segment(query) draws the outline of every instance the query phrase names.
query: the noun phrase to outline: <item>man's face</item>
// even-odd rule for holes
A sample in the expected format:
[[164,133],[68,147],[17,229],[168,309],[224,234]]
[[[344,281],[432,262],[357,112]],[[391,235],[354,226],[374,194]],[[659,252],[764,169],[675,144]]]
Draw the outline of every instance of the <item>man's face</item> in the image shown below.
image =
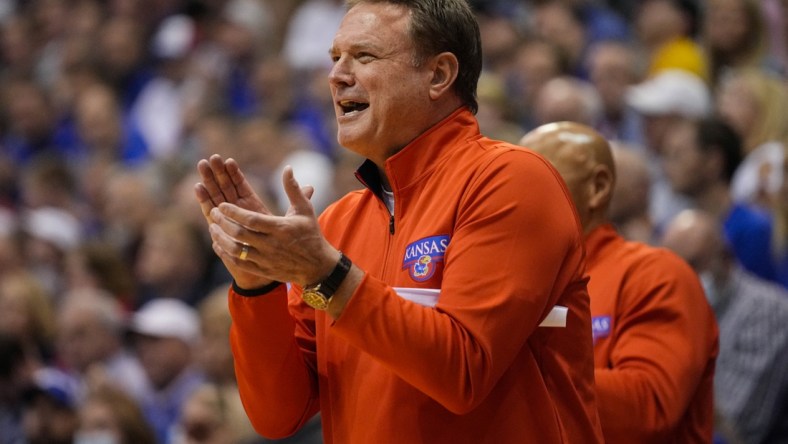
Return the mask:
[[624,107],[624,99],[627,88],[633,83],[634,78],[631,67],[632,59],[627,49],[615,44],[602,44],[593,52],[589,62],[591,80],[597,89],[604,104],[607,112],[621,112]]
[[748,14],[745,2],[740,0],[710,0],[707,5],[704,25],[706,33],[706,43],[713,48],[727,52],[733,52],[745,49],[745,45],[750,41],[747,34],[751,32],[753,24]]
[[697,130],[691,123],[681,123],[673,127],[671,132],[666,137],[663,152],[663,168],[673,190],[679,193],[694,196],[701,190],[704,184],[703,164],[706,160],[697,144]]
[[62,406],[45,395],[37,395],[23,411],[23,426],[26,439],[29,444],[66,444],[71,443],[74,434],[78,426],[78,419],[75,411],[68,407]]
[[329,81],[337,119],[339,144],[375,161],[382,161],[399,150],[429,127],[429,90],[432,72],[426,63],[421,67],[414,66],[414,46],[408,33],[409,13],[405,6],[385,4],[360,4],[352,8],[345,17],[335,37],[330,53],[334,64],[329,74]]
[[60,314],[58,321],[58,337],[57,346],[65,362],[80,373],[86,371],[91,364],[98,362],[107,357],[111,350],[111,342],[113,338],[113,332],[103,326],[95,313],[91,313],[88,309],[73,308]]
[[641,4],[637,12],[635,19],[635,27],[639,38],[647,44],[657,44],[667,37],[680,33],[682,29],[683,16],[681,11],[668,0],[649,0]]
[[662,154],[666,136],[670,131],[672,126],[681,120],[681,117],[675,114],[668,114],[664,115],[656,114],[647,114],[643,116],[644,131],[644,135],[647,148],[653,153],[658,155]]
[[745,82],[741,77],[733,77],[722,82],[717,94],[716,109],[718,113],[726,123],[727,123],[740,135],[745,138],[752,133],[754,128],[758,125],[758,120],[762,118],[756,98]]
[[190,351],[188,345],[179,339],[174,338],[156,337],[144,335],[137,335],[135,342],[137,354],[151,384],[157,389],[163,389],[180,375],[190,363]]

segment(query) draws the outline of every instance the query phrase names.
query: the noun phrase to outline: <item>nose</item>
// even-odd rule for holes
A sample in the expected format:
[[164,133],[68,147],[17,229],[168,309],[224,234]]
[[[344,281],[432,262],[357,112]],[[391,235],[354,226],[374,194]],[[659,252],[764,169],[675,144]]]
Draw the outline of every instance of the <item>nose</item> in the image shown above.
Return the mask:
[[335,87],[346,86],[350,86],[355,82],[352,74],[352,70],[350,66],[350,57],[344,56],[344,55],[334,62],[334,63],[328,74],[329,84]]

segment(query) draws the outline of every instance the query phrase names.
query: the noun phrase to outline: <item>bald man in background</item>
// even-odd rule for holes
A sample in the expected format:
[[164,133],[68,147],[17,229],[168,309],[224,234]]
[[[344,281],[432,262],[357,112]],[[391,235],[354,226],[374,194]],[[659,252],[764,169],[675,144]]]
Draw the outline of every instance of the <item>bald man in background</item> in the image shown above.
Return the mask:
[[714,315],[706,300],[701,283],[691,267],[675,254],[667,250],[625,240],[618,234],[608,218],[608,209],[615,184],[615,169],[609,144],[593,128],[573,122],[544,124],[522,137],[520,144],[540,152],[554,165],[565,181],[576,207],[585,237],[593,329],[598,406],[605,439],[608,444],[625,443],[710,443],[713,431],[713,379],[718,346],[718,333]]

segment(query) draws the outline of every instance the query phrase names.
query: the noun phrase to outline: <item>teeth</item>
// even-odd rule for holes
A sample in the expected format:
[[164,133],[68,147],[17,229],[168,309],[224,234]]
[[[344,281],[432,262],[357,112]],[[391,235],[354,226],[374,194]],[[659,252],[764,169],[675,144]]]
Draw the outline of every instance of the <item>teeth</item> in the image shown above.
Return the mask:
[[344,116],[352,116],[365,110],[369,105],[365,103],[359,102],[352,100],[342,100],[337,103],[342,110]]

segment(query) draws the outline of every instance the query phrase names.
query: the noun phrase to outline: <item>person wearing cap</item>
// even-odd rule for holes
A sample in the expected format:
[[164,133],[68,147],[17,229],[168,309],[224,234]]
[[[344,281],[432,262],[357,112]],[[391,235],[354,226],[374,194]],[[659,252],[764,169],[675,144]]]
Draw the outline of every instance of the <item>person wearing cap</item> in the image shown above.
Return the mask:
[[700,118],[708,116],[712,109],[712,97],[708,86],[696,75],[676,68],[664,71],[628,88],[625,96],[626,104],[645,118],[645,140],[648,148],[658,153],[671,122],[683,118]]
[[192,349],[200,334],[199,316],[195,309],[180,300],[171,298],[159,298],[148,302],[133,314],[130,323],[130,331],[133,335],[135,348],[152,388],[151,392],[145,396],[141,403],[143,412],[155,431],[159,443],[171,443],[183,404],[189,396],[205,379],[192,363]]
[[605,441],[610,444],[710,443],[713,431],[713,379],[718,346],[717,325],[698,278],[690,266],[670,251],[623,239],[608,220],[608,209],[616,178],[612,155],[608,142],[591,127],[573,122],[561,122],[543,125],[524,135],[519,143],[544,155],[556,168],[565,181],[580,218],[586,248],[591,306],[597,402]]
[[700,77],[683,70],[671,68],[628,88],[625,98],[627,105],[642,117],[645,147],[645,152],[649,159],[648,163],[651,167],[652,189],[650,197],[649,210],[657,233],[674,216],[679,212],[690,207],[691,203],[688,199],[672,191],[662,168],[662,152],[666,137],[671,131],[672,127],[685,118],[704,118],[711,112],[712,105],[711,92]]
[[66,374],[52,367],[43,367],[34,372],[32,385],[25,394],[26,401],[23,413],[23,425],[26,444],[71,444],[79,424],[78,417],[78,409],[80,400],[77,383]]
[[668,69],[626,87],[623,94],[623,102],[627,110],[633,112],[639,119],[640,142],[648,154],[654,157],[659,155],[665,134],[669,131],[671,123],[680,118],[685,117],[699,118],[708,115],[712,108],[712,96],[709,88],[700,77],[692,73],[678,69]]
[[55,294],[62,290],[64,285],[62,273],[67,255],[79,245],[84,237],[82,224],[74,214],[62,208],[47,206],[43,206],[22,211],[21,228],[26,237],[23,246],[23,253],[26,267],[34,274],[39,281],[50,293]]

